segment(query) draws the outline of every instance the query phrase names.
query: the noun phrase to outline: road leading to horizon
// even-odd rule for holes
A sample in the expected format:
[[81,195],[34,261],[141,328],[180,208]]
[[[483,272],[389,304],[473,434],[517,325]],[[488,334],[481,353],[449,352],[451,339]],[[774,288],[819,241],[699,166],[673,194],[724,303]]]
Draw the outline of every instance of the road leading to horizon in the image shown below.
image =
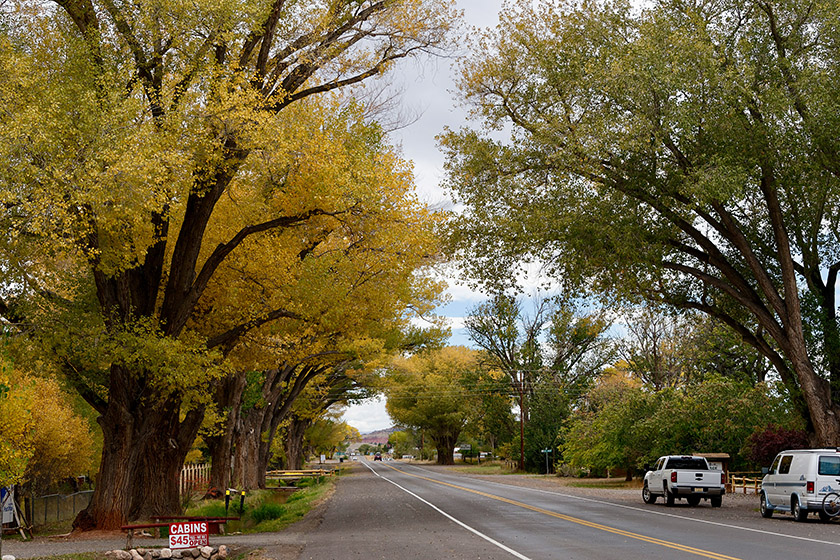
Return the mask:
[[522,560],[571,559],[664,559],[687,558],[737,559],[840,558],[840,523],[823,524],[815,519],[805,523],[794,523],[790,517],[766,520],[755,514],[736,519],[719,515],[720,510],[708,506],[688,509],[642,504],[640,498],[638,507],[541,490],[501,484],[404,463],[364,461],[367,469],[342,480],[319,528],[308,539],[300,560],[365,558],[414,559],[518,559]]

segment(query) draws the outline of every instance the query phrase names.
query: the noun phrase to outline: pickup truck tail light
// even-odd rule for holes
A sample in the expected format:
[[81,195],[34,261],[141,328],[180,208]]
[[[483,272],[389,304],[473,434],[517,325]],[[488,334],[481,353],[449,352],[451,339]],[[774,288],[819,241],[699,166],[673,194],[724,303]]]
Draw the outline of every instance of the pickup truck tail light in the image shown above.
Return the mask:
[[815,489],[815,482],[813,481],[808,481],[807,484],[806,488],[806,492],[809,494],[813,494]]
[[670,479],[672,483],[676,483],[677,481],[677,475],[676,471],[672,471],[670,475]]
[[721,484],[725,485],[727,481],[726,479],[726,475],[723,471],[721,474]]

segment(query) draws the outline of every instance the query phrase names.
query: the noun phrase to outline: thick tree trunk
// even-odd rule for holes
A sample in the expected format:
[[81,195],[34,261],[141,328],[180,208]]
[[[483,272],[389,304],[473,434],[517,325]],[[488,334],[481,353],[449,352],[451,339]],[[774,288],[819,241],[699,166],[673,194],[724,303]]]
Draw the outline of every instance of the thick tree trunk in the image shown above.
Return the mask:
[[301,419],[295,416],[292,416],[286,432],[286,438],[284,443],[286,455],[287,468],[294,470],[303,468],[304,461],[303,446],[304,437],[306,429],[311,425],[311,420]]
[[216,393],[216,402],[221,410],[227,410],[227,415],[221,427],[222,433],[217,436],[204,438],[209,450],[211,462],[210,487],[223,491],[231,486],[232,457],[234,452],[233,443],[235,429],[239,422],[242,395],[246,384],[246,374],[236,374],[222,381]]
[[265,486],[265,471],[260,472],[260,443],[263,435],[262,426],[265,414],[265,409],[251,409],[245,414],[241,416],[234,438],[233,480],[236,487],[247,490],[260,488]]
[[[125,384],[113,383],[106,415],[99,420],[103,430],[103,450],[94,493],[88,508],[80,513],[74,522],[74,528],[85,529],[94,528],[115,530],[128,521],[148,518],[154,515],[172,515],[180,513],[181,506],[179,482],[183,462],[200,426],[203,415],[201,411],[191,411],[181,420],[180,400],[175,396],[155,402],[140,403],[138,399],[130,398]],[[114,368],[116,376],[127,377],[127,372]]]
[[437,450],[437,464],[442,465],[454,465],[454,449],[459,433],[447,434],[436,435],[432,437],[434,443]]
[[835,447],[840,445],[840,407],[833,403],[829,382],[819,377],[814,371],[803,344],[800,348],[795,347],[791,353],[792,357],[792,366],[797,376],[802,396],[807,406],[814,432],[814,440],[813,445],[817,447]]

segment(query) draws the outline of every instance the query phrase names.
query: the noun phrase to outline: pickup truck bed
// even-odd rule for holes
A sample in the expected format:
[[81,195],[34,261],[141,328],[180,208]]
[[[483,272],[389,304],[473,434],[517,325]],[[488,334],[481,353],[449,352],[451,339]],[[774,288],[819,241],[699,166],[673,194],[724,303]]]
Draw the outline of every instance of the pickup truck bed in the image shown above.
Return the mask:
[[708,499],[713,507],[720,507],[725,490],[725,482],[723,473],[718,470],[711,470],[705,458],[693,456],[664,456],[659,459],[653,469],[648,471],[645,476],[642,495],[645,503],[655,503],[658,497],[663,496],[668,506],[673,505],[676,499],[686,499],[691,506],[698,505],[702,499]]

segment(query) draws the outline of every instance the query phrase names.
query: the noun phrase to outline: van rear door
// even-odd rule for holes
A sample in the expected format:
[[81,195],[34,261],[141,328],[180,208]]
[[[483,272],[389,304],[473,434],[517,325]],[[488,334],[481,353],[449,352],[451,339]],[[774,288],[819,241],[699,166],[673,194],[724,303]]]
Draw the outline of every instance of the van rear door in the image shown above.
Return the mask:
[[840,491],[840,453],[829,455],[819,455],[817,463],[816,492],[820,498],[824,497],[827,493]]

